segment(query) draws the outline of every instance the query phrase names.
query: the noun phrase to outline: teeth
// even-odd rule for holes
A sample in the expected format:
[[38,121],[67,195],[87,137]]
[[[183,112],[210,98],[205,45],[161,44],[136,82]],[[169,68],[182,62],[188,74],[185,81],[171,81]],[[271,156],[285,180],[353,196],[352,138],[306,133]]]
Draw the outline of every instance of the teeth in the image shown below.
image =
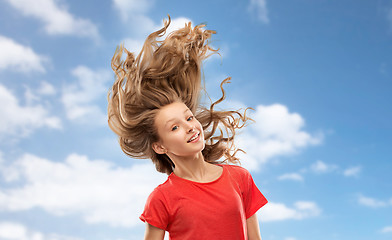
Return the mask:
[[198,134],[191,138],[188,142],[190,142],[196,139],[199,135],[199,132]]

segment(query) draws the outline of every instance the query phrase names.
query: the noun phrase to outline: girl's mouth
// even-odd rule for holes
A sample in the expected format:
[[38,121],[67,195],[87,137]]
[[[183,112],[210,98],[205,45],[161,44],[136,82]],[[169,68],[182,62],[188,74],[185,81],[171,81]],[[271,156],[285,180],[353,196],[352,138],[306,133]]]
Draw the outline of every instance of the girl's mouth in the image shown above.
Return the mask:
[[200,132],[199,132],[195,134],[186,142],[188,143],[192,142],[196,142],[199,138],[200,134]]

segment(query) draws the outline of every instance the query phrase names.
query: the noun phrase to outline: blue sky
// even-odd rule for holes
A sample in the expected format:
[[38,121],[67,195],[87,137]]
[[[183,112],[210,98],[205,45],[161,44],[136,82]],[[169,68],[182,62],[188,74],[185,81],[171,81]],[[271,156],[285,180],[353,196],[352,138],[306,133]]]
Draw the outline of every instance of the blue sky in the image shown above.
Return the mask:
[[138,219],[148,194],[167,177],[156,172],[149,161],[130,159],[123,154],[106,123],[106,94],[114,79],[110,67],[110,61],[116,46],[123,42],[130,51],[138,51],[148,33],[158,29],[168,14],[172,17],[174,29],[189,21],[193,24],[206,23],[208,29],[218,30],[212,39],[212,46],[221,48],[221,57],[213,56],[204,63],[205,86],[212,98],[219,98],[219,82],[230,75],[233,82],[225,87],[228,94],[224,108],[253,107],[252,117],[257,121],[239,134],[238,143],[248,154],[241,156],[243,166],[250,170],[258,186],[270,202],[258,213],[263,239],[276,240],[358,240],[371,239],[384,240],[392,238],[392,147],[392,106],[392,2],[385,0],[368,1],[312,0],[275,1],[269,0],[229,1],[185,1],[109,0],[105,1],[45,0],[1,0],[0,6],[0,240],[103,240],[142,239],[145,225]]

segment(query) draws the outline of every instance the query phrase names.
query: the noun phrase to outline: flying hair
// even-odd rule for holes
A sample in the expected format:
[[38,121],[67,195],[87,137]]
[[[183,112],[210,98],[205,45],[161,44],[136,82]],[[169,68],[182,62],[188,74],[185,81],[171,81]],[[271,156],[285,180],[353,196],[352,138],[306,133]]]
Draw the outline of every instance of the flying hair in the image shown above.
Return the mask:
[[[159,110],[163,107],[174,102],[183,102],[194,114],[203,127],[205,139],[205,147],[202,152],[205,161],[212,163],[221,163],[226,162],[239,163],[239,159],[235,156],[237,152],[243,150],[235,148],[234,141],[236,130],[242,128],[250,118],[246,116],[248,108],[243,111],[216,111],[214,107],[225,99],[225,92],[222,85],[228,83],[230,78],[224,79],[220,86],[222,93],[221,98],[207,107],[201,105],[200,101],[202,94],[201,70],[202,61],[218,51],[209,45],[209,40],[216,31],[202,29],[206,25],[198,25],[192,28],[190,21],[182,28],[170,33],[164,40],[159,40],[164,36],[171,21],[170,17],[164,23],[164,27],[148,36],[140,53],[136,56],[121,45],[117,47],[111,62],[111,66],[115,74],[115,81],[108,94],[108,125],[118,136],[120,147],[125,154],[133,158],[150,158],[159,172],[170,174],[176,166],[166,154],[158,154],[153,151],[152,144],[160,139],[159,138],[154,121]],[[125,60],[121,57],[126,54]]]

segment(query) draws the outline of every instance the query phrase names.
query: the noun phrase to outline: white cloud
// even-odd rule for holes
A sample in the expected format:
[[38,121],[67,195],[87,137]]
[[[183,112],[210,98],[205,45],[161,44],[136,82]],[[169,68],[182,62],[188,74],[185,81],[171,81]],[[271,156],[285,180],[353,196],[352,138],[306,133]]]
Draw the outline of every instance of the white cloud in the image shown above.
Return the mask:
[[294,207],[292,208],[286,206],[285,204],[279,203],[270,202],[258,211],[258,216],[262,222],[280,221],[287,220],[300,220],[313,217],[316,217],[320,215],[322,211],[316,203],[308,201],[299,201],[294,203]]
[[[159,24],[157,24],[149,17],[146,14],[153,5],[155,1],[153,0],[112,0],[113,6],[118,12],[121,17],[122,21],[126,23],[129,27],[128,29],[133,33],[127,35],[131,35],[134,37],[133,41],[140,41],[144,42],[144,39],[147,35],[156,30]],[[125,39],[123,42],[127,42],[132,40]],[[131,52],[134,52],[136,50],[130,49]]]
[[147,0],[113,0],[114,7],[118,10],[123,20],[126,21],[133,14],[141,14],[145,13],[151,8],[155,1]]
[[357,166],[355,167],[347,168],[343,173],[344,176],[349,177],[355,177],[359,176],[359,175],[361,172],[361,166]]
[[25,89],[25,91],[24,96],[26,101],[25,101],[27,105],[32,105],[36,103],[43,102],[43,101],[48,102],[42,97],[46,97],[55,95],[57,91],[56,90],[53,85],[50,84],[44,81],[41,81],[41,85],[34,89],[32,89],[27,85],[23,85]]
[[26,85],[24,85],[25,90],[24,97],[26,101],[26,105],[30,105],[30,106],[34,104],[34,103],[39,101],[39,97]]
[[106,84],[111,78],[111,74],[106,70],[93,70],[83,66],[79,66],[72,70],[72,75],[77,78],[77,82],[64,86],[61,99],[65,107],[68,119],[81,122],[81,123],[94,124],[106,124],[106,113],[103,113],[100,107],[95,102],[99,100],[106,99],[106,94],[109,89]]
[[369,197],[363,196],[364,195],[359,195],[358,199],[358,203],[361,205],[373,208],[378,208],[385,207],[391,205],[392,205],[392,199],[389,201],[384,201]]
[[67,236],[63,236],[55,234],[44,234],[40,232],[34,231],[28,229],[23,225],[18,223],[12,222],[0,222],[0,239],[5,240],[82,240],[79,238],[71,237]]
[[67,7],[58,0],[38,0],[34,1],[26,0],[7,0],[12,6],[26,16],[31,17],[38,19],[45,24],[45,30],[48,34],[53,35],[72,35],[96,38],[98,37],[98,29],[91,21],[73,16],[73,15],[68,12]]
[[158,24],[154,22],[151,18],[145,15],[137,14],[131,14],[130,19],[126,24],[132,27],[130,30],[132,34],[132,36],[136,36],[139,38],[144,38],[154,31],[158,30],[159,26],[163,23],[163,19]]
[[0,35],[0,70],[5,70],[10,69],[15,71],[26,72],[30,72],[34,71],[41,72],[45,72],[45,68],[44,68],[43,64],[48,61],[47,57],[39,55],[33,51],[30,47],[24,46],[20,44],[9,38]]
[[287,180],[300,181],[304,181],[304,179],[301,174],[295,173],[286,173],[288,174],[284,174],[278,177],[278,180]]
[[11,239],[25,239],[27,234],[27,231],[25,227],[19,224],[17,224],[9,222],[0,222],[0,238]]
[[[87,223],[102,223],[114,226],[130,227],[141,223],[138,217],[141,213],[148,195],[156,186],[164,181],[165,175],[157,173],[152,163],[138,164],[131,167],[118,167],[109,162],[101,160],[90,160],[85,156],[74,154],[69,155],[63,162],[54,162],[29,154],[25,154],[11,165],[5,168],[14,170],[12,180],[24,183],[18,187],[8,187],[0,189],[0,211],[20,211],[40,208],[53,215],[60,216],[80,214]],[[3,170],[3,174],[6,179],[9,171]]]
[[361,167],[359,166],[351,167],[346,169],[342,171],[338,165],[332,164],[328,164],[320,160],[317,160],[317,161],[311,164],[309,168],[306,168],[302,170],[303,173],[308,171],[318,174],[332,173],[332,172],[341,174],[346,177],[358,177],[361,171]]
[[26,137],[33,131],[38,128],[47,127],[57,129],[61,129],[61,120],[56,117],[50,116],[47,109],[40,105],[39,104],[22,106],[14,94],[5,87],[0,84],[0,102],[2,103],[2,107],[0,109],[0,138],[4,138],[7,136],[22,137]]
[[267,4],[266,0],[250,0],[250,5],[249,3],[248,10],[251,12],[255,12],[255,13],[260,21],[266,24],[269,23],[268,12],[267,8]]
[[[316,173],[319,174],[333,172],[340,173],[342,172],[338,171],[339,167],[337,165],[331,164],[327,164],[324,162],[320,160],[319,160],[311,164],[309,168],[304,168],[299,171],[301,173],[287,173],[282,175],[277,178],[279,180],[287,180],[300,181],[304,181],[303,174],[310,172]],[[341,173],[345,176],[348,177],[358,176],[359,175],[361,171],[361,166],[356,166],[358,167],[354,167],[348,168]]]
[[41,83],[37,92],[41,95],[55,95],[57,91],[56,90],[53,85],[52,85],[49,83],[45,81],[41,81]]
[[392,233],[392,226],[387,226],[382,229],[381,230],[382,233]]
[[124,45],[125,48],[129,51],[133,53],[134,53],[135,57],[139,54],[143,46],[144,42],[145,41],[141,39],[137,39],[127,38],[122,41]]
[[312,145],[316,145],[321,143],[323,138],[322,134],[316,135],[312,135],[301,129],[306,125],[303,119],[298,113],[290,113],[285,105],[278,104],[275,104],[267,106],[259,105],[256,107],[255,112],[251,112],[250,116],[257,122],[249,125],[238,137],[238,146],[248,153],[242,157],[244,159],[243,163],[249,169],[257,169],[259,165],[267,162],[274,157],[285,155],[290,155],[298,152],[299,150]]
[[[150,18],[146,14],[153,6],[155,4],[155,0],[112,0],[114,8],[118,11],[123,21],[136,27],[131,30],[139,37],[136,39],[125,39],[124,42],[130,42],[134,41],[139,42],[144,42],[144,38],[149,34],[163,27],[163,21],[157,24]],[[177,17],[171,19],[171,23],[167,31],[170,32],[177,29],[186,26],[184,24],[192,21],[185,17]],[[138,47],[141,43],[137,43]],[[131,49],[132,53],[135,50]]]
[[337,169],[338,167],[335,165],[330,164],[332,165],[327,164],[320,160],[316,161],[318,162],[313,163],[310,167],[311,170],[316,173],[325,173],[333,171]]

